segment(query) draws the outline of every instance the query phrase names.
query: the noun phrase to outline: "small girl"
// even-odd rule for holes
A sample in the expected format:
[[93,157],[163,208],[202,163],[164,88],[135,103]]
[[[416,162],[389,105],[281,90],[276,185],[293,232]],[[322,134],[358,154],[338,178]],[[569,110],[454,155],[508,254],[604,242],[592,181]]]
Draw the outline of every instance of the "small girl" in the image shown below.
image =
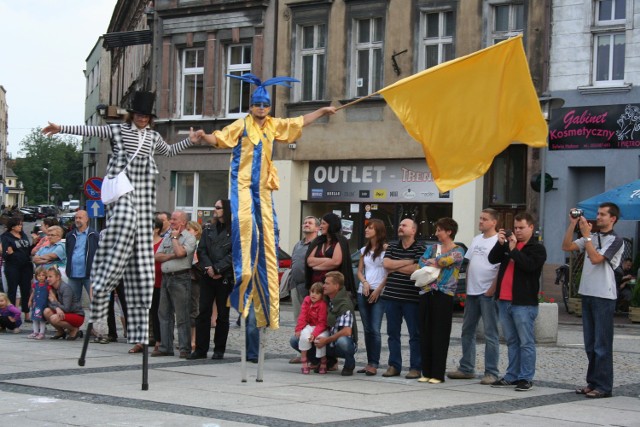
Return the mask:
[[46,330],[46,321],[43,316],[43,313],[48,304],[48,296],[51,288],[46,281],[46,268],[41,266],[36,269],[35,274],[35,279],[32,286],[32,291],[29,300],[29,306],[31,310],[31,318],[33,322],[33,332],[27,338],[40,340],[44,339]]
[[4,331],[6,328],[14,333],[20,333],[19,327],[22,323],[21,315],[21,311],[13,305],[11,304],[7,294],[5,293],[0,293],[0,329]]
[[[304,298],[295,331],[295,336],[299,338],[299,349],[301,352],[302,374],[310,374],[307,357],[307,351],[311,349],[315,339],[319,337],[328,337],[327,326],[327,305],[323,298],[323,288],[322,283],[316,282],[311,286],[309,296]],[[326,359],[326,347],[316,348],[316,357],[322,358],[318,373],[323,374],[327,374]]]

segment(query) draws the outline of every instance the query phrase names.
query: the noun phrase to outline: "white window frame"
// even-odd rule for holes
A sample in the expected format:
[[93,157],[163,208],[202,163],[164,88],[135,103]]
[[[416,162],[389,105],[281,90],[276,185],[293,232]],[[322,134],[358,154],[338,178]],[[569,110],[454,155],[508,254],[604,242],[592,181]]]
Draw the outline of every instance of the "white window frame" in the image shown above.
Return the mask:
[[[526,25],[524,13],[524,4],[521,2],[495,2],[491,4],[491,25],[489,33],[490,37],[490,46],[499,42],[518,35],[523,34]],[[506,31],[500,31],[496,30],[496,7],[508,6],[508,27]],[[522,19],[522,24],[523,28],[516,28],[517,8],[521,9],[523,14]]]
[[[208,212],[212,214],[214,207],[212,206],[199,206],[200,196],[200,187],[201,179],[206,179],[201,177],[201,173],[197,171],[177,171],[175,180],[176,186],[175,190],[174,203],[175,209],[184,211],[189,216],[190,220],[198,221],[198,211]],[[191,196],[193,201],[191,205],[178,204],[178,198],[181,192],[187,190],[179,188],[179,183],[182,176],[193,178],[193,192]],[[204,217],[202,221],[207,221],[210,217]],[[226,175],[226,171],[214,171],[219,172]],[[220,196],[221,199],[226,197]]]
[[[253,89],[250,84],[242,82],[239,80],[226,77],[225,113],[227,118],[241,118],[247,115],[249,107],[249,105],[244,106],[241,101],[244,93],[248,90],[250,93]],[[232,44],[227,46],[226,51],[227,65],[226,63],[227,74],[237,73],[240,75],[251,72],[252,62],[233,64],[231,62],[232,58],[231,51],[235,48],[250,49],[252,54],[252,45],[248,43],[241,43],[239,44]],[[234,83],[240,83],[240,103],[241,107],[238,113],[229,113],[231,91],[230,86]],[[245,57],[244,52],[241,57],[241,59]],[[235,81],[232,83],[231,79]]]
[[[427,69],[427,64],[426,63],[427,59],[426,50],[428,46],[438,46],[438,64],[455,58],[455,54],[453,51],[453,57],[448,59],[444,58],[444,49],[445,45],[451,45],[453,50],[455,30],[455,14],[451,9],[438,11],[430,10],[422,11],[420,17],[420,42],[421,44],[419,52],[420,69]],[[427,16],[433,14],[438,14],[438,36],[434,37],[427,37]],[[446,19],[446,14],[452,13],[454,17],[454,27],[452,36],[448,36],[444,35],[444,30]]]
[[[594,26],[592,27],[593,41],[592,78],[593,86],[603,87],[624,86],[624,69],[626,65],[626,52],[622,56],[623,66],[623,79],[614,79],[613,76],[615,45],[615,38],[622,36],[624,39],[625,52],[627,43],[625,30],[627,10],[626,0],[622,2],[624,17],[619,19],[615,19],[616,7],[616,0],[611,1],[611,8],[610,12],[612,19],[600,19],[600,12],[603,5],[603,0],[595,0],[593,10],[593,18]],[[598,53],[599,39],[608,38],[609,45],[608,66],[608,73],[609,78],[605,80],[598,80],[598,75],[599,58]]]
[[[312,84],[310,85],[312,89],[311,99],[303,99],[303,84],[298,85],[294,85],[294,99],[297,101],[315,101],[324,99],[326,95],[326,75],[328,23],[317,23],[315,24],[298,24],[296,30],[296,49],[295,56],[296,60],[295,71],[295,77],[303,83],[303,74],[304,58],[311,56],[313,59]],[[304,48],[303,38],[304,28],[313,27],[313,36],[314,46],[310,48]],[[324,56],[324,66],[319,69],[318,62],[318,57]],[[324,32],[324,46],[317,46],[322,32]],[[318,93],[320,83],[323,87],[324,93]]]
[[[353,20],[352,31],[352,49],[351,74],[353,77],[350,83],[350,92],[354,98],[366,96],[382,88],[384,81],[383,68],[384,70],[384,39],[385,25],[384,18],[380,17],[372,17],[370,18],[357,18]],[[360,73],[358,67],[358,52],[369,50],[369,68],[367,78],[368,78],[367,93],[363,95],[358,95],[357,92],[359,87],[359,79]],[[377,49],[381,51],[380,78],[380,87],[374,87],[374,67],[373,65],[374,53]],[[370,21],[370,42],[358,42],[359,26],[363,21]],[[380,41],[374,41],[373,38],[375,25],[372,24],[376,20],[381,20],[382,33]]]
[[[203,114],[204,105],[204,59],[205,51],[204,47],[198,47],[183,49],[180,53],[180,66],[181,70],[180,89],[180,95],[179,116],[182,118],[201,118]],[[187,77],[202,75],[202,87],[200,88],[197,85],[193,88],[194,92],[193,96],[197,99],[196,92],[200,90],[202,95],[201,96],[202,101],[200,107],[200,114],[197,114],[198,105],[194,104],[194,110],[189,112],[185,111],[185,103],[186,93],[185,93],[187,86],[185,81]],[[202,55],[202,67],[186,67],[186,55],[190,52],[195,52],[198,58]]]

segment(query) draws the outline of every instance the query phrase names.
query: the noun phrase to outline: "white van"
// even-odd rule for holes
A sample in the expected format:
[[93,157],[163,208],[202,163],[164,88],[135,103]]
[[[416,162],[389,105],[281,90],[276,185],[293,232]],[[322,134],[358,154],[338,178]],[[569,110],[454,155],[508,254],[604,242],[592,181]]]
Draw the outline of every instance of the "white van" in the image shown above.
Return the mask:
[[68,208],[70,212],[74,212],[78,210],[80,208],[80,204],[79,200],[71,200],[70,199]]

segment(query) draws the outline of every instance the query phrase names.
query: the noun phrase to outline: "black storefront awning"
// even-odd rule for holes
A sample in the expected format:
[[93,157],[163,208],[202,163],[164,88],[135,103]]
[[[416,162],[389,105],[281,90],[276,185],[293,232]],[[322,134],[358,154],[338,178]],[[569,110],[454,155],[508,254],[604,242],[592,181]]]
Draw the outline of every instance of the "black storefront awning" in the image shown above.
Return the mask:
[[104,41],[103,46],[108,50],[121,47],[144,44],[151,44],[153,39],[153,35],[151,30],[142,30],[140,31],[121,32],[107,33],[103,35]]

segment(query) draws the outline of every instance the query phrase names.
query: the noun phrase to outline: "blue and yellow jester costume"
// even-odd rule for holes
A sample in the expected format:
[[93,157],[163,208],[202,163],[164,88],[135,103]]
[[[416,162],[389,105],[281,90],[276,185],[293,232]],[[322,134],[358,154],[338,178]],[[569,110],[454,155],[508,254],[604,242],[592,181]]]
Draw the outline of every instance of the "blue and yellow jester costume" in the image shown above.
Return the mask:
[[[245,118],[237,120],[220,131],[213,131],[219,148],[232,148],[229,189],[232,215],[232,250],[235,278],[235,285],[230,297],[231,305],[246,317],[252,303],[255,311],[257,327],[269,327],[276,330],[279,326],[279,291],[277,253],[278,239],[278,227],[271,192],[278,189],[277,171],[272,162],[273,142],[291,143],[300,137],[304,121],[302,116],[290,119],[280,119],[267,116],[261,128],[250,113]],[[251,99],[251,105],[262,104],[270,106],[271,102],[265,87],[271,85],[289,86],[286,82],[299,81],[289,77],[278,77],[262,82],[253,73],[241,76],[229,76],[257,85]]]

